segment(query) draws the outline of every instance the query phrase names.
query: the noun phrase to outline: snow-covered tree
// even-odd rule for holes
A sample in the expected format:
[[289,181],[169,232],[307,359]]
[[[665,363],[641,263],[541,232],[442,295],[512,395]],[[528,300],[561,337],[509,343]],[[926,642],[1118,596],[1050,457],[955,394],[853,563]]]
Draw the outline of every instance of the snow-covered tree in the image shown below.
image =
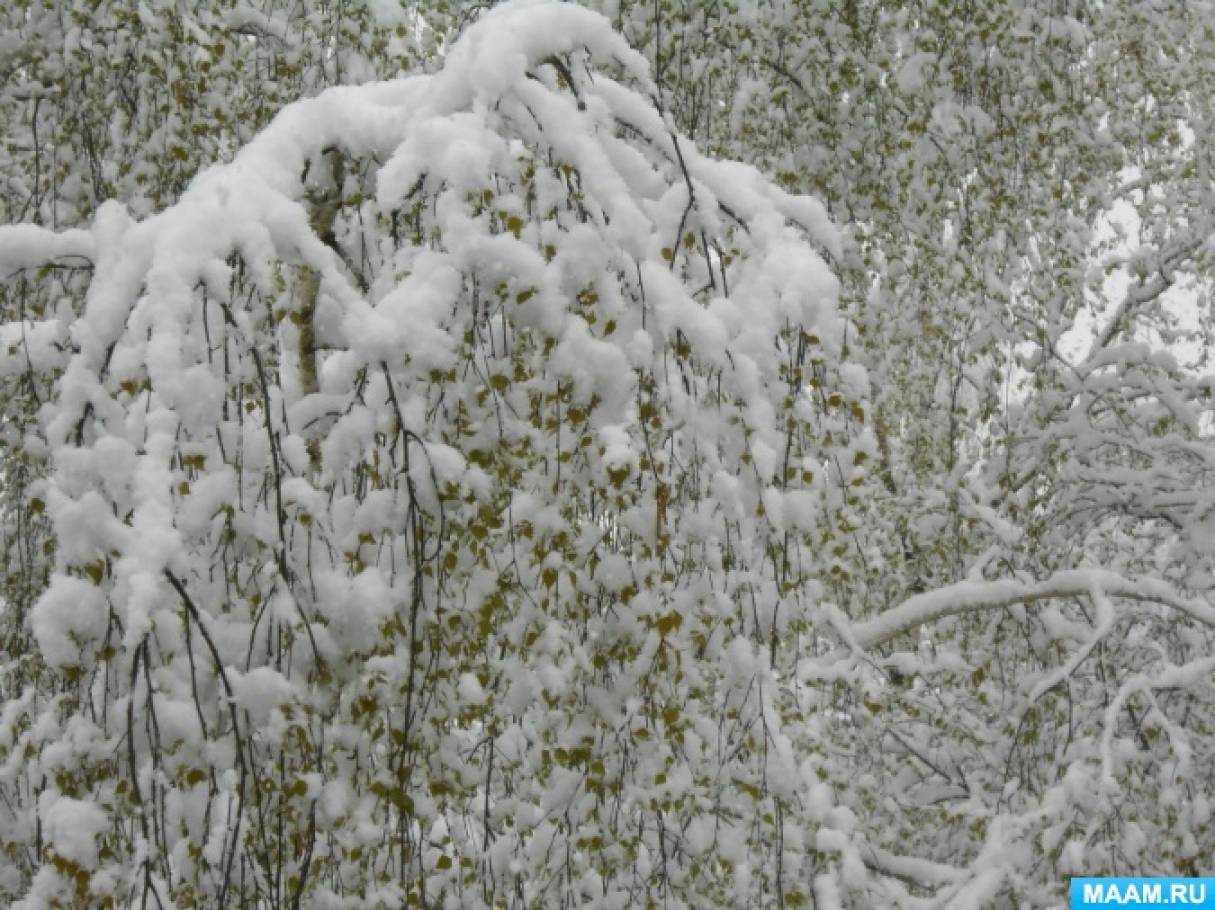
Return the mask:
[[287,108],[229,164],[206,171],[165,211],[137,219],[116,202],[101,205],[88,228],[62,233],[23,224],[0,234],[11,268],[78,256],[91,263],[83,299],[18,325],[9,363],[51,378],[51,391],[24,450],[48,465],[29,507],[49,517],[55,538],[53,572],[29,619],[43,668],[3,712],[6,888],[31,906],[75,902],[298,905],[559,903],[582,894],[601,903],[806,901],[832,862],[818,857],[804,818],[829,819],[834,804],[818,775],[828,741],[798,679],[807,658],[822,648],[815,577],[831,570],[815,543],[826,513],[842,513],[868,456],[864,373],[842,363],[847,327],[835,310],[838,237],[819,202],[781,191],[747,166],[708,160],[658,113],[646,63],[596,15],[569,5],[520,3],[489,13],[447,54],[441,74],[327,92]]
[[[23,905],[328,906],[1061,906],[1070,873],[1212,873],[1212,657],[1209,334],[1211,29],[1198,5],[1010,0],[978,5],[778,0],[758,4],[594,1],[513,3],[182,5],[165,18],[60,16],[61,4],[20,3],[0,56],[29,82],[145,92],[100,143],[100,109],[56,90],[2,95],[11,174],[0,242],[3,302],[7,585],[0,642],[0,894]],[[209,66],[213,84],[192,70],[166,113],[144,70]],[[434,74],[332,89],[267,117],[290,97],[410,67]],[[208,120],[199,98],[235,98]],[[85,79],[94,56],[114,78]]]
[[[1212,104],[1212,32],[1207,9],[1186,3],[1003,2],[975,4],[787,0],[755,5],[622,2],[598,3],[652,63],[664,102],[682,128],[711,150],[757,162],[785,187],[818,192],[845,229],[841,307],[858,331],[850,356],[867,367],[878,452],[852,559],[863,582],[828,589],[851,617],[897,616],[911,603],[967,614],[877,648],[886,658],[879,717],[857,727],[850,755],[873,772],[860,813],[888,846],[920,842],[939,861],[960,864],[1001,856],[1008,874],[991,879],[999,900],[1043,906],[1061,900],[1065,875],[1102,870],[1185,872],[1211,868],[1210,784],[1199,771],[1211,750],[1210,685],[1201,672],[1212,651],[1208,541],[1210,432],[1209,314],[1212,220],[1208,135]],[[1085,571],[1098,566],[1119,574],[1100,582]],[[976,602],[971,582],[997,584]]]

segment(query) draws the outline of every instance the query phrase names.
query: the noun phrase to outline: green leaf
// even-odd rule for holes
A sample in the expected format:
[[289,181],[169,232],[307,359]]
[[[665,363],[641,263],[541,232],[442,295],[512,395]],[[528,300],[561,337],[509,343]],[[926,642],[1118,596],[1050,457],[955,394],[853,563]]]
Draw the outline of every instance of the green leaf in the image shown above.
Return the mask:
[[660,634],[664,637],[681,626],[683,619],[683,615],[675,611],[671,611],[658,619],[656,623],[656,627]]
[[105,562],[98,560],[84,566],[83,569],[86,574],[92,581],[95,586],[100,586],[105,572]]

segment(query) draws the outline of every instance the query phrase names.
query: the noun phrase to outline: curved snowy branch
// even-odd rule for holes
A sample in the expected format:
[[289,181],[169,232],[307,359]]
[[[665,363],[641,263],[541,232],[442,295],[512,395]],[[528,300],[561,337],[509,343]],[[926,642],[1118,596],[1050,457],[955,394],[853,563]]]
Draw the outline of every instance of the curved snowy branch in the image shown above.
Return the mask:
[[1211,628],[1215,628],[1215,608],[1204,600],[1186,598],[1158,579],[1129,579],[1107,570],[1090,568],[1061,571],[1041,582],[1027,583],[1010,580],[1000,580],[981,582],[965,581],[916,595],[878,617],[852,626],[852,634],[858,647],[870,648],[884,644],[918,626],[951,616],[1000,608],[1054,598],[1090,595],[1095,587],[1109,596],[1165,605]]

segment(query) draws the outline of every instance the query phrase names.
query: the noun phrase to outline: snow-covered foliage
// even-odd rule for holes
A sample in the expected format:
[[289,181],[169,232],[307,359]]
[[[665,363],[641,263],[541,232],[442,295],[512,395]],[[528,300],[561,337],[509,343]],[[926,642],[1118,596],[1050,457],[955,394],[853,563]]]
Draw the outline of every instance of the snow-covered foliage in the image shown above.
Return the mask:
[[[106,0],[11,0],[0,7],[0,223],[26,223],[8,231],[0,261],[0,310],[5,321],[0,378],[0,472],[0,582],[5,608],[0,614],[0,643],[12,658],[0,673],[0,699],[33,682],[39,672],[30,652],[29,608],[48,584],[54,544],[45,511],[31,506],[33,489],[47,462],[24,444],[40,406],[51,394],[48,368],[67,338],[53,336],[71,321],[87,289],[94,257],[90,229],[93,214],[108,199],[116,199],[138,218],[176,201],[190,178],[205,167],[228,159],[286,104],[334,84],[367,81],[415,68],[426,53],[427,35],[419,35],[411,11],[385,3],[375,5],[261,0],[253,5],[240,0]],[[434,3],[427,19],[442,27],[450,17]],[[42,231],[59,232],[53,242]]]
[[[835,734],[835,743],[863,773],[854,808],[882,845],[957,865],[998,864],[1008,872],[989,881],[993,905],[1059,905],[1066,875],[1086,871],[1212,873],[1211,781],[1199,771],[1213,749],[1210,681],[1173,668],[1200,669],[1211,653],[1209,285],[1213,254],[1210,156],[1213,36],[1207,4],[1015,0],[978,4],[780,0],[760,4],[671,4],[595,0],[651,62],[662,98],[679,126],[706,149],[759,163],[784,186],[820,194],[844,230],[840,307],[857,331],[849,358],[866,367],[877,456],[858,493],[865,516],[844,554],[856,581],[826,591],[860,626],[855,637],[883,667],[878,716]],[[935,621],[913,637],[884,634],[913,615]]]
[[[23,0],[6,13],[0,60],[25,81],[0,99],[10,174],[0,235],[5,586],[0,639],[0,898],[26,906],[1061,906],[1069,873],[1214,873],[1210,380],[1177,346],[1210,338],[1205,316],[1177,328],[1177,288],[1205,306],[1213,229],[1206,141],[1215,72],[1197,4],[997,2],[958,12],[956,5],[790,0],[738,5],[600,0],[498,4],[175,4],[94,19]],[[65,93],[96,59],[117,115],[101,140],[106,109]],[[372,82],[407,66],[433,74]]]
[[54,687],[29,686],[4,711],[5,848],[15,861],[4,885],[31,906],[76,900],[278,905],[556,903],[574,894],[614,907],[668,899],[750,903],[777,891],[808,900],[817,824],[835,825],[850,856],[849,829],[819,777],[828,738],[798,672],[820,646],[816,576],[833,568],[816,544],[829,514],[841,514],[867,454],[863,373],[837,370],[848,329],[835,310],[838,237],[819,202],[780,191],[747,166],[707,160],[662,119],[644,61],[599,16],[570,5],[518,3],[487,14],[449,51],[440,74],[330,91],[287,108],[229,164],[201,173],[175,205],[141,220],[107,202],[86,231],[56,236],[21,226],[0,230],[0,247],[19,266],[71,252],[93,263],[82,306],[7,327],[14,368],[54,373],[53,388],[25,450],[49,464],[31,507],[49,516],[55,540],[53,572],[28,621]]

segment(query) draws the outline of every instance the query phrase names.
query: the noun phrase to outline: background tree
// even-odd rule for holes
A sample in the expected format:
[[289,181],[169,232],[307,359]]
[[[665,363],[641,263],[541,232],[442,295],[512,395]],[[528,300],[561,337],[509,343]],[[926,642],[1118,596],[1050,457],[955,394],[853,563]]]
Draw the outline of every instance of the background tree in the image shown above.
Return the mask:
[[[1209,597],[1205,535],[1210,419],[1206,365],[1210,221],[1208,145],[1211,28],[1189,4],[1085,3],[920,4],[787,2],[754,5],[610,3],[618,25],[650,59],[672,116],[697,140],[759,164],[790,187],[818,191],[850,230],[841,304],[858,329],[854,356],[869,370],[879,462],[867,488],[854,561],[864,582],[829,588],[850,616],[871,616],[926,588],[969,579],[1015,579],[1031,588],[1080,566],[1109,566],[1133,578],[1167,579],[1181,596]],[[1191,776],[1190,756],[1209,749],[1210,723],[1197,702],[1161,682],[1210,652],[1210,633],[1166,613],[1092,600],[1034,598],[1035,610],[998,596],[999,609],[931,629],[903,643],[921,656],[887,662],[889,703],[853,746],[855,759],[875,768],[862,816],[898,804],[887,830],[904,845],[929,832],[939,860],[984,855],[996,834],[1016,861],[996,891],[1038,905],[1059,899],[1051,884],[1070,872],[1104,869],[1193,871],[1210,841],[1208,784]],[[888,749],[905,754],[906,774],[890,775]],[[949,653],[965,658],[964,673],[942,672]],[[930,808],[915,808],[917,788]]]

